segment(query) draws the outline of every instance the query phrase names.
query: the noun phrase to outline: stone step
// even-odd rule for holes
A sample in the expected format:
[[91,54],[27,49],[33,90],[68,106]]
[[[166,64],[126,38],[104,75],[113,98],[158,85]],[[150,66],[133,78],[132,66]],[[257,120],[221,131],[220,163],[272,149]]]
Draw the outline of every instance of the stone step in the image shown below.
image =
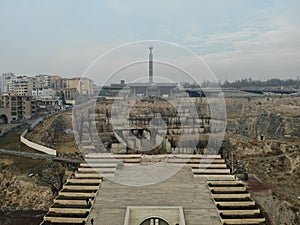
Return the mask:
[[244,183],[240,180],[212,180],[207,182],[209,183],[207,184],[218,185],[233,185],[240,184]]
[[225,215],[245,215],[256,214],[260,213],[260,209],[252,209],[248,210],[219,210],[219,213]]
[[209,174],[211,175],[203,174],[194,174],[194,177],[197,178],[203,178],[209,181],[216,180],[234,180],[234,176],[229,174],[227,175],[221,175]]
[[243,199],[241,198],[249,198],[251,197],[250,193],[240,193],[242,194],[236,193],[231,194],[227,193],[229,194],[225,193],[227,194],[212,194],[213,198],[218,199],[218,198],[222,199],[226,199],[235,198],[235,199],[239,198]]
[[265,218],[250,218],[244,219],[246,218],[241,218],[239,219],[222,219],[223,224],[228,224],[232,225],[235,224],[239,225],[248,224],[246,225],[251,224],[258,224],[264,222],[265,222]]
[[100,179],[67,179],[67,182],[65,183],[70,184],[99,184],[103,181]]
[[67,218],[61,217],[55,217],[45,216],[44,219],[44,221],[48,221],[52,223],[62,223],[79,224],[83,224],[87,222],[87,218],[71,218],[65,217]]
[[223,159],[206,159],[208,158],[200,159],[186,159],[174,158],[170,158],[166,161],[168,161],[168,163],[180,163],[193,164],[197,163],[197,164],[201,163],[200,164],[204,163],[202,164],[215,164],[220,163],[224,164],[225,162],[225,160]]
[[116,169],[115,167],[113,168],[78,168],[78,171],[81,173],[115,173]]
[[110,163],[106,162],[108,163],[104,162],[103,163],[99,162],[91,162],[89,163],[80,163],[80,167],[88,168],[92,167],[93,168],[113,168],[117,167],[117,163]]
[[59,197],[81,197],[92,198],[96,196],[96,193],[89,193],[73,192],[59,192]]
[[192,172],[195,174],[230,174],[230,169],[192,169]]
[[54,203],[62,205],[87,205],[86,200],[70,200],[58,199],[54,199]]
[[90,209],[74,208],[57,208],[51,207],[53,208],[49,208],[49,212],[51,212],[63,214],[85,214],[90,211]]
[[244,186],[240,187],[210,187],[208,188],[212,191],[231,192],[242,191],[246,191],[246,187]]
[[81,147],[82,149],[91,150],[95,150],[96,149],[95,145],[82,145]]
[[64,185],[63,188],[63,190],[79,190],[77,191],[82,190],[88,190],[95,191],[99,189],[99,186],[83,186],[79,185],[81,186],[69,185]]
[[224,162],[224,164],[207,164],[201,163],[199,164],[193,163],[187,165],[194,169],[199,169],[206,168],[210,169],[211,168],[227,168],[227,166]]
[[105,163],[117,163],[121,162],[128,163],[139,163],[141,162],[141,158],[123,158],[125,159],[119,158],[118,159],[112,158],[109,158],[105,159],[85,159],[86,162],[90,164]]
[[101,174],[97,173],[76,173],[75,177],[80,179],[84,178],[88,179],[93,178],[102,178],[103,176]]
[[127,159],[123,159],[124,164],[125,163],[134,164],[139,164],[141,162],[141,158],[125,158]]
[[171,158],[185,158],[200,159],[208,158],[211,159],[221,159],[221,155],[217,154],[217,155],[199,154],[192,154],[194,155],[188,154],[173,154],[175,155],[171,155],[173,156],[168,158],[170,159]]
[[113,154],[99,153],[90,153],[92,154],[88,154],[84,157],[87,159],[126,159],[141,158],[141,155],[140,154],[136,154],[120,155]]
[[251,200],[252,201],[230,201],[226,202],[228,201],[224,202],[215,202],[215,204],[222,206],[242,206],[240,207],[245,206],[251,206],[255,205],[255,201]]

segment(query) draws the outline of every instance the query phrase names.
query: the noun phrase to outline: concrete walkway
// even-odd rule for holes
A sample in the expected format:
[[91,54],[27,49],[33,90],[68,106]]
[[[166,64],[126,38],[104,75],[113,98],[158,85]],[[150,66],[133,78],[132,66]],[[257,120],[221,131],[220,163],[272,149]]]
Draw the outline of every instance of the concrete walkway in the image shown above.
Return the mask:
[[[174,176],[160,183],[147,186],[136,187],[123,185],[107,180],[103,180],[101,189],[96,197],[89,219],[94,218],[94,225],[99,225],[103,224],[108,225],[123,225],[127,206],[182,206],[186,225],[220,225],[222,224],[212,197],[210,190],[209,190],[205,179],[194,179],[191,167],[185,167]],[[127,169],[125,164],[124,173],[130,173],[130,165]],[[119,176],[117,172],[115,176]]]

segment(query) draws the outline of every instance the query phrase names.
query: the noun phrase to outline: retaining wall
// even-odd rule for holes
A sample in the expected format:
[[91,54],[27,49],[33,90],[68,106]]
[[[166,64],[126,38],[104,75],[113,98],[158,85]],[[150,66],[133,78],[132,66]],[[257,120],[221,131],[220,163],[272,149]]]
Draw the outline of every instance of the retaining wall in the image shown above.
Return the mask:
[[[26,134],[28,133],[28,129],[27,129],[21,134],[20,138],[21,142],[31,148],[35,149],[35,150],[43,152],[47,154],[56,156],[56,150],[52,149],[36,143],[28,140],[28,139],[25,138]],[[41,118],[39,119],[33,123],[30,127],[32,129],[45,119]]]

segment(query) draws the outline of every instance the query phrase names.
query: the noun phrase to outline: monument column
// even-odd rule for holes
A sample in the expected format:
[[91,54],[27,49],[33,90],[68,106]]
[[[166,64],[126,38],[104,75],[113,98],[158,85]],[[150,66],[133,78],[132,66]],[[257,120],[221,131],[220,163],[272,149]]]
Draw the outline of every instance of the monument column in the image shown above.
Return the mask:
[[149,57],[149,83],[153,83],[153,56],[152,51],[153,47],[151,45],[149,48],[150,52]]

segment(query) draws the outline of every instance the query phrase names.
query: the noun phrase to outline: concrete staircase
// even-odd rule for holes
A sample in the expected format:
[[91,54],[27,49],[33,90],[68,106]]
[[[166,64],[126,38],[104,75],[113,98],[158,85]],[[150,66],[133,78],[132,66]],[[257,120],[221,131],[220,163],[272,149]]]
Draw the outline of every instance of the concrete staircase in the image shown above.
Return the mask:
[[[143,160],[141,155],[114,155],[103,153],[92,153],[85,156],[86,162],[80,164],[74,178],[68,180],[50,208],[48,213],[44,216],[44,220],[40,225],[55,224],[81,224],[88,223],[93,218],[96,224],[104,224],[108,225],[123,224],[126,208],[128,205],[139,206],[160,206],[164,205],[169,206],[182,206],[185,214],[186,225],[213,224],[225,224],[229,225],[238,224],[259,224],[265,221],[265,220],[255,202],[246,188],[242,181],[234,179],[224,160],[220,155],[168,155],[163,157],[168,163],[184,166],[177,174],[163,182],[148,186],[138,187],[122,185],[109,180],[110,178],[119,176],[121,171],[131,172],[132,165],[137,165],[141,164]],[[98,192],[101,184],[101,194]]]
[[179,164],[186,164],[190,166],[191,168],[195,178],[204,178],[210,180],[231,180],[234,178],[233,177],[230,173],[230,169],[228,169],[224,159],[222,159],[220,155],[174,155],[168,158],[168,163]]
[[67,181],[64,185],[62,189],[54,200],[53,205],[49,209],[48,213],[44,216],[43,221],[40,225],[57,224],[63,225],[66,224],[83,224],[86,222],[94,201],[96,195],[100,187],[102,180],[100,177],[89,178],[83,178],[79,176],[80,172],[75,173],[75,178],[67,179]]
[[240,224],[259,224],[265,221],[265,220],[254,200],[251,197],[250,193],[246,189],[246,187],[241,180],[235,180],[234,176],[230,174],[230,170],[225,163],[224,159],[222,159],[220,155],[202,155],[182,156],[178,155],[168,160],[169,163],[187,163],[192,169],[192,171],[195,179],[200,178],[199,181],[203,178],[207,179],[207,184],[218,210],[222,223],[227,225]]
[[74,178],[67,180],[62,189],[54,200],[53,204],[49,209],[48,213],[44,217],[41,225],[56,224],[64,225],[67,224],[82,224],[86,223],[96,196],[103,180],[103,179],[114,176],[118,166],[126,163],[127,165],[140,163],[141,159],[141,155],[119,155],[115,157],[110,154],[100,153],[95,153],[86,155],[86,162],[80,164],[80,166],[76,172]]
[[[215,205],[205,180],[199,181],[194,179],[191,169],[188,167],[183,167],[178,173],[162,182],[144,186],[132,186],[124,185],[108,180],[104,180],[100,192],[99,192],[92,210],[89,216],[89,223],[92,217],[96,223],[93,224],[114,225],[123,225],[125,217],[126,210],[128,206],[134,206],[138,207],[151,206],[155,207],[166,206],[182,206],[184,211],[185,223],[187,225],[222,225]],[[131,170],[131,166],[125,163],[124,170]],[[116,173],[117,178],[120,174]]]

